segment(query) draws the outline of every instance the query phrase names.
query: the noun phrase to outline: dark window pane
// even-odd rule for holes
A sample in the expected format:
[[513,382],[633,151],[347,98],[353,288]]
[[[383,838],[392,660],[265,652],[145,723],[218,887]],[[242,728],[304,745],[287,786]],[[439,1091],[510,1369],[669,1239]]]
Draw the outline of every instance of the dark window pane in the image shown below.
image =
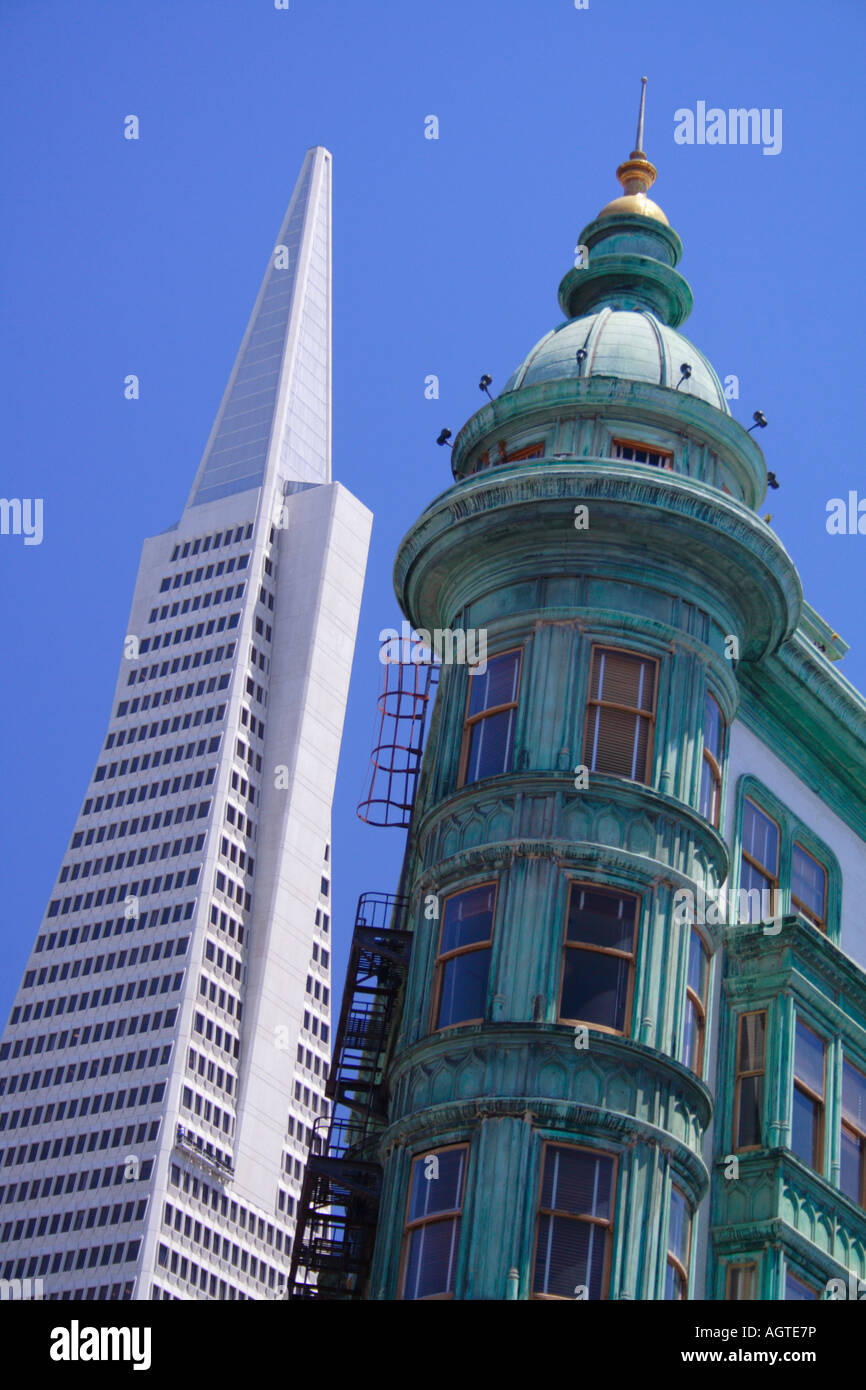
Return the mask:
[[466,783],[471,782],[511,770],[515,718],[516,710],[510,709],[481,719],[470,728]]
[[826,896],[826,872],[820,864],[795,843],[793,847],[791,893],[810,912],[820,919],[824,919]]
[[743,849],[775,878],[778,871],[778,854],[779,834],[777,825],[747,798],[744,805],[743,830]]
[[598,1300],[602,1297],[607,1230],[593,1224],[570,1219],[540,1215],[538,1225],[538,1234],[533,1285],[533,1291],[574,1299],[578,1288],[585,1285],[590,1299]]
[[590,1025],[595,1024],[621,1031],[624,1027],[630,968],[630,962],[622,958],[576,948],[567,948],[566,953],[560,1014],[563,1018],[576,1020]]
[[740,1083],[740,1090],[737,1147],[755,1147],[761,1145],[762,1135],[763,1101],[763,1076],[743,1078]]
[[702,766],[699,806],[700,814],[714,825],[718,821],[719,790],[718,783],[708,763],[705,759]]
[[448,959],[441,967],[441,989],[437,1022],[437,1027],[441,1028],[465,1021],[483,1019],[485,1015],[488,977],[491,952],[489,948],[480,948]]
[[791,1149],[803,1162],[811,1166],[815,1162],[819,1115],[819,1106],[795,1086],[793,1096],[793,1104]]
[[667,1301],[683,1300],[685,1296],[685,1284],[679,1272],[672,1264],[668,1263],[666,1273],[665,1292],[664,1296]]
[[740,1019],[739,1030],[738,1070],[744,1072],[762,1069],[764,1063],[765,1029],[766,1017],[764,1013],[743,1014]]
[[773,880],[744,859],[741,864],[740,888],[750,895],[746,901],[741,893],[739,901],[739,915],[741,923],[760,922],[772,916],[774,907],[772,894]]
[[453,896],[447,900],[443,919],[440,955],[458,948],[489,940],[492,934],[492,921],[495,891],[494,886],[486,886]]
[[807,1301],[818,1300],[819,1296],[817,1292],[795,1276],[790,1271],[786,1273],[785,1296],[785,1301]]
[[824,1087],[824,1044],[820,1037],[798,1019],[796,1026],[795,1039],[795,1075],[817,1094],[823,1095]]
[[466,1149],[458,1148],[421,1156],[413,1163],[409,1215],[409,1222],[434,1214],[459,1209],[462,1203],[463,1180],[466,1154]]
[[861,1175],[863,1142],[844,1128],[841,1132],[840,1171],[840,1187],[843,1193],[858,1205],[861,1198]]
[[516,698],[520,665],[520,652],[513,652],[489,659],[485,673],[470,677],[470,692],[469,715],[473,716],[485,710],[513,702]]
[[418,1299],[453,1292],[454,1274],[460,1226],[459,1217],[423,1225],[410,1233],[403,1295],[405,1299]]
[[703,1003],[705,997],[707,966],[707,956],[698,933],[693,930],[690,936],[688,966],[688,985]]
[[632,952],[634,943],[635,908],[636,900],[633,896],[575,886],[571,890],[567,935],[569,941]]
[[676,1188],[672,1188],[670,1207],[668,1249],[685,1268],[688,1261],[688,1252],[690,1223],[688,1207],[684,1195]]
[[848,1062],[844,1060],[842,1082],[842,1115],[862,1132],[866,1131],[866,1078]]
[[713,756],[717,763],[721,764],[721,758],[724,726],[720,710],[714,699],[708,695],[705,701],[705,725],[704,729],[705,747]]
[[685,1008],[684,1031],[683,1060],[684,1065],[694,1071],[698,1069],[698,1060],[700,1056],[701,1020],[695,1005],[691,999],[687,999]]

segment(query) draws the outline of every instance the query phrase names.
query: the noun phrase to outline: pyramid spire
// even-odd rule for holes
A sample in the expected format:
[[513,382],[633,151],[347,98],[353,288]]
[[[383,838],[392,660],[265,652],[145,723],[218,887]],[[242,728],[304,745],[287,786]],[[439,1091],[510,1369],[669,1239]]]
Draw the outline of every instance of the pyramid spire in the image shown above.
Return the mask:
[[268,265],[188,501],[188,508],[265,485],[276,479],[310,485],[331,481],[331,154],[317,146],[308,151]]

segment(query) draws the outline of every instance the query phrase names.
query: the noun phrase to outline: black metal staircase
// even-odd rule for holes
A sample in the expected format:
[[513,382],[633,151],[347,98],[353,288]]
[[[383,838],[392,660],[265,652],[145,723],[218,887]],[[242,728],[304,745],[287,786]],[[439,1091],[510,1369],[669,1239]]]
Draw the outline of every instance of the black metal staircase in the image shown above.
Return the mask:
[[387,1100],[384,1071],[400,988],[407,973],[412,934],[404,928],[405,900],[393,895],[369,893],[359,899],[333,1058],[325,1094],[333,1101],[331,1118],[316,1121],[299,1203],[288,1290],[288,1297],[348,1300],[363,1297],[372,1257],[382,1173],[377,1157],[377,1136],[385,1120]]

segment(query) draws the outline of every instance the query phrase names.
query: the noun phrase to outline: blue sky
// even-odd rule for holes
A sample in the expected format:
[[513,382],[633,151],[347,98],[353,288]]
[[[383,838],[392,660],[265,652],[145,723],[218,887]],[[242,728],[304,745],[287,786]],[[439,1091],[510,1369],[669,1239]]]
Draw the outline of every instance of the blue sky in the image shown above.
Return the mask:
[[[686,244],[681,266],[697,303],[684,331],[741,390],[732,410],[746,424],[760,407],[771,421],[759,440],[782,485],[768,500],[774,526],[799,565],[808,599],[853,646],[840,669],[866,689],[866,641],[860,640],[866,537],[826,534],[827,499],[866,487],[861,346],[864,313],[861,71],[866,11],[854,0],[819,6],[794,0],[683,6],[670,0],[530,0],[294,1],[282,12],[269,0],[3,1],[6,78],[0,98],[0,169],[7,207],[0,227],[2,495],[44,498],[43,544],[0,535],[2,634],[3,895],[0,1016],[6,1017],[102,742],[142,543],[179,517],[306,148],[323,143],[334,153],[334,472],[376,515],[334,817],[335,921],[339,985],[357,894],[396,887],[403,832],[365,827],[354,815],[367,770],[378,684],[377,632],[399,620],[390,579],[396,545],[423,506],[451,482],[447,454],[433,442],[443,424],[455,431],[482,404],[477,378],[489,371],[496,391],[537,339],[561,320],[555,295],[580,230],[618,190],[613,170],[632,148],[640,75],[649,75],[646,151],[660,169],[655,195]],[[697,106],[782,108],[783,149],[676,144],[674,111]],[[125,115],[140,116],[141,140],[123,140]],[[122,379],[136,372],[142,398],[126,402]],[[424,399],[428,374],[440,377],[440,400]],[[425,116],[439,117],[439,140],[424,139]]]

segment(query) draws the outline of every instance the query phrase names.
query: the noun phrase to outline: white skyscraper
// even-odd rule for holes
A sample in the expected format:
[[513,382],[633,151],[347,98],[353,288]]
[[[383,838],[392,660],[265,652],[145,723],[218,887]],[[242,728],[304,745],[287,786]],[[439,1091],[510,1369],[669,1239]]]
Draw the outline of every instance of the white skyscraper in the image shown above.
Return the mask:
[[174,527],[144,544],[107,736],[0,1046],[0,1279],[41,1279],[45,1298],[259,1299],[277,1296],[287,1274],[297,1197],[312,1124],[326,1109],[324,1090],[330,1051],[330,815],[371,524],[369,511],[331,477],[331,155],[316,147],[306,157],[183,516]]

